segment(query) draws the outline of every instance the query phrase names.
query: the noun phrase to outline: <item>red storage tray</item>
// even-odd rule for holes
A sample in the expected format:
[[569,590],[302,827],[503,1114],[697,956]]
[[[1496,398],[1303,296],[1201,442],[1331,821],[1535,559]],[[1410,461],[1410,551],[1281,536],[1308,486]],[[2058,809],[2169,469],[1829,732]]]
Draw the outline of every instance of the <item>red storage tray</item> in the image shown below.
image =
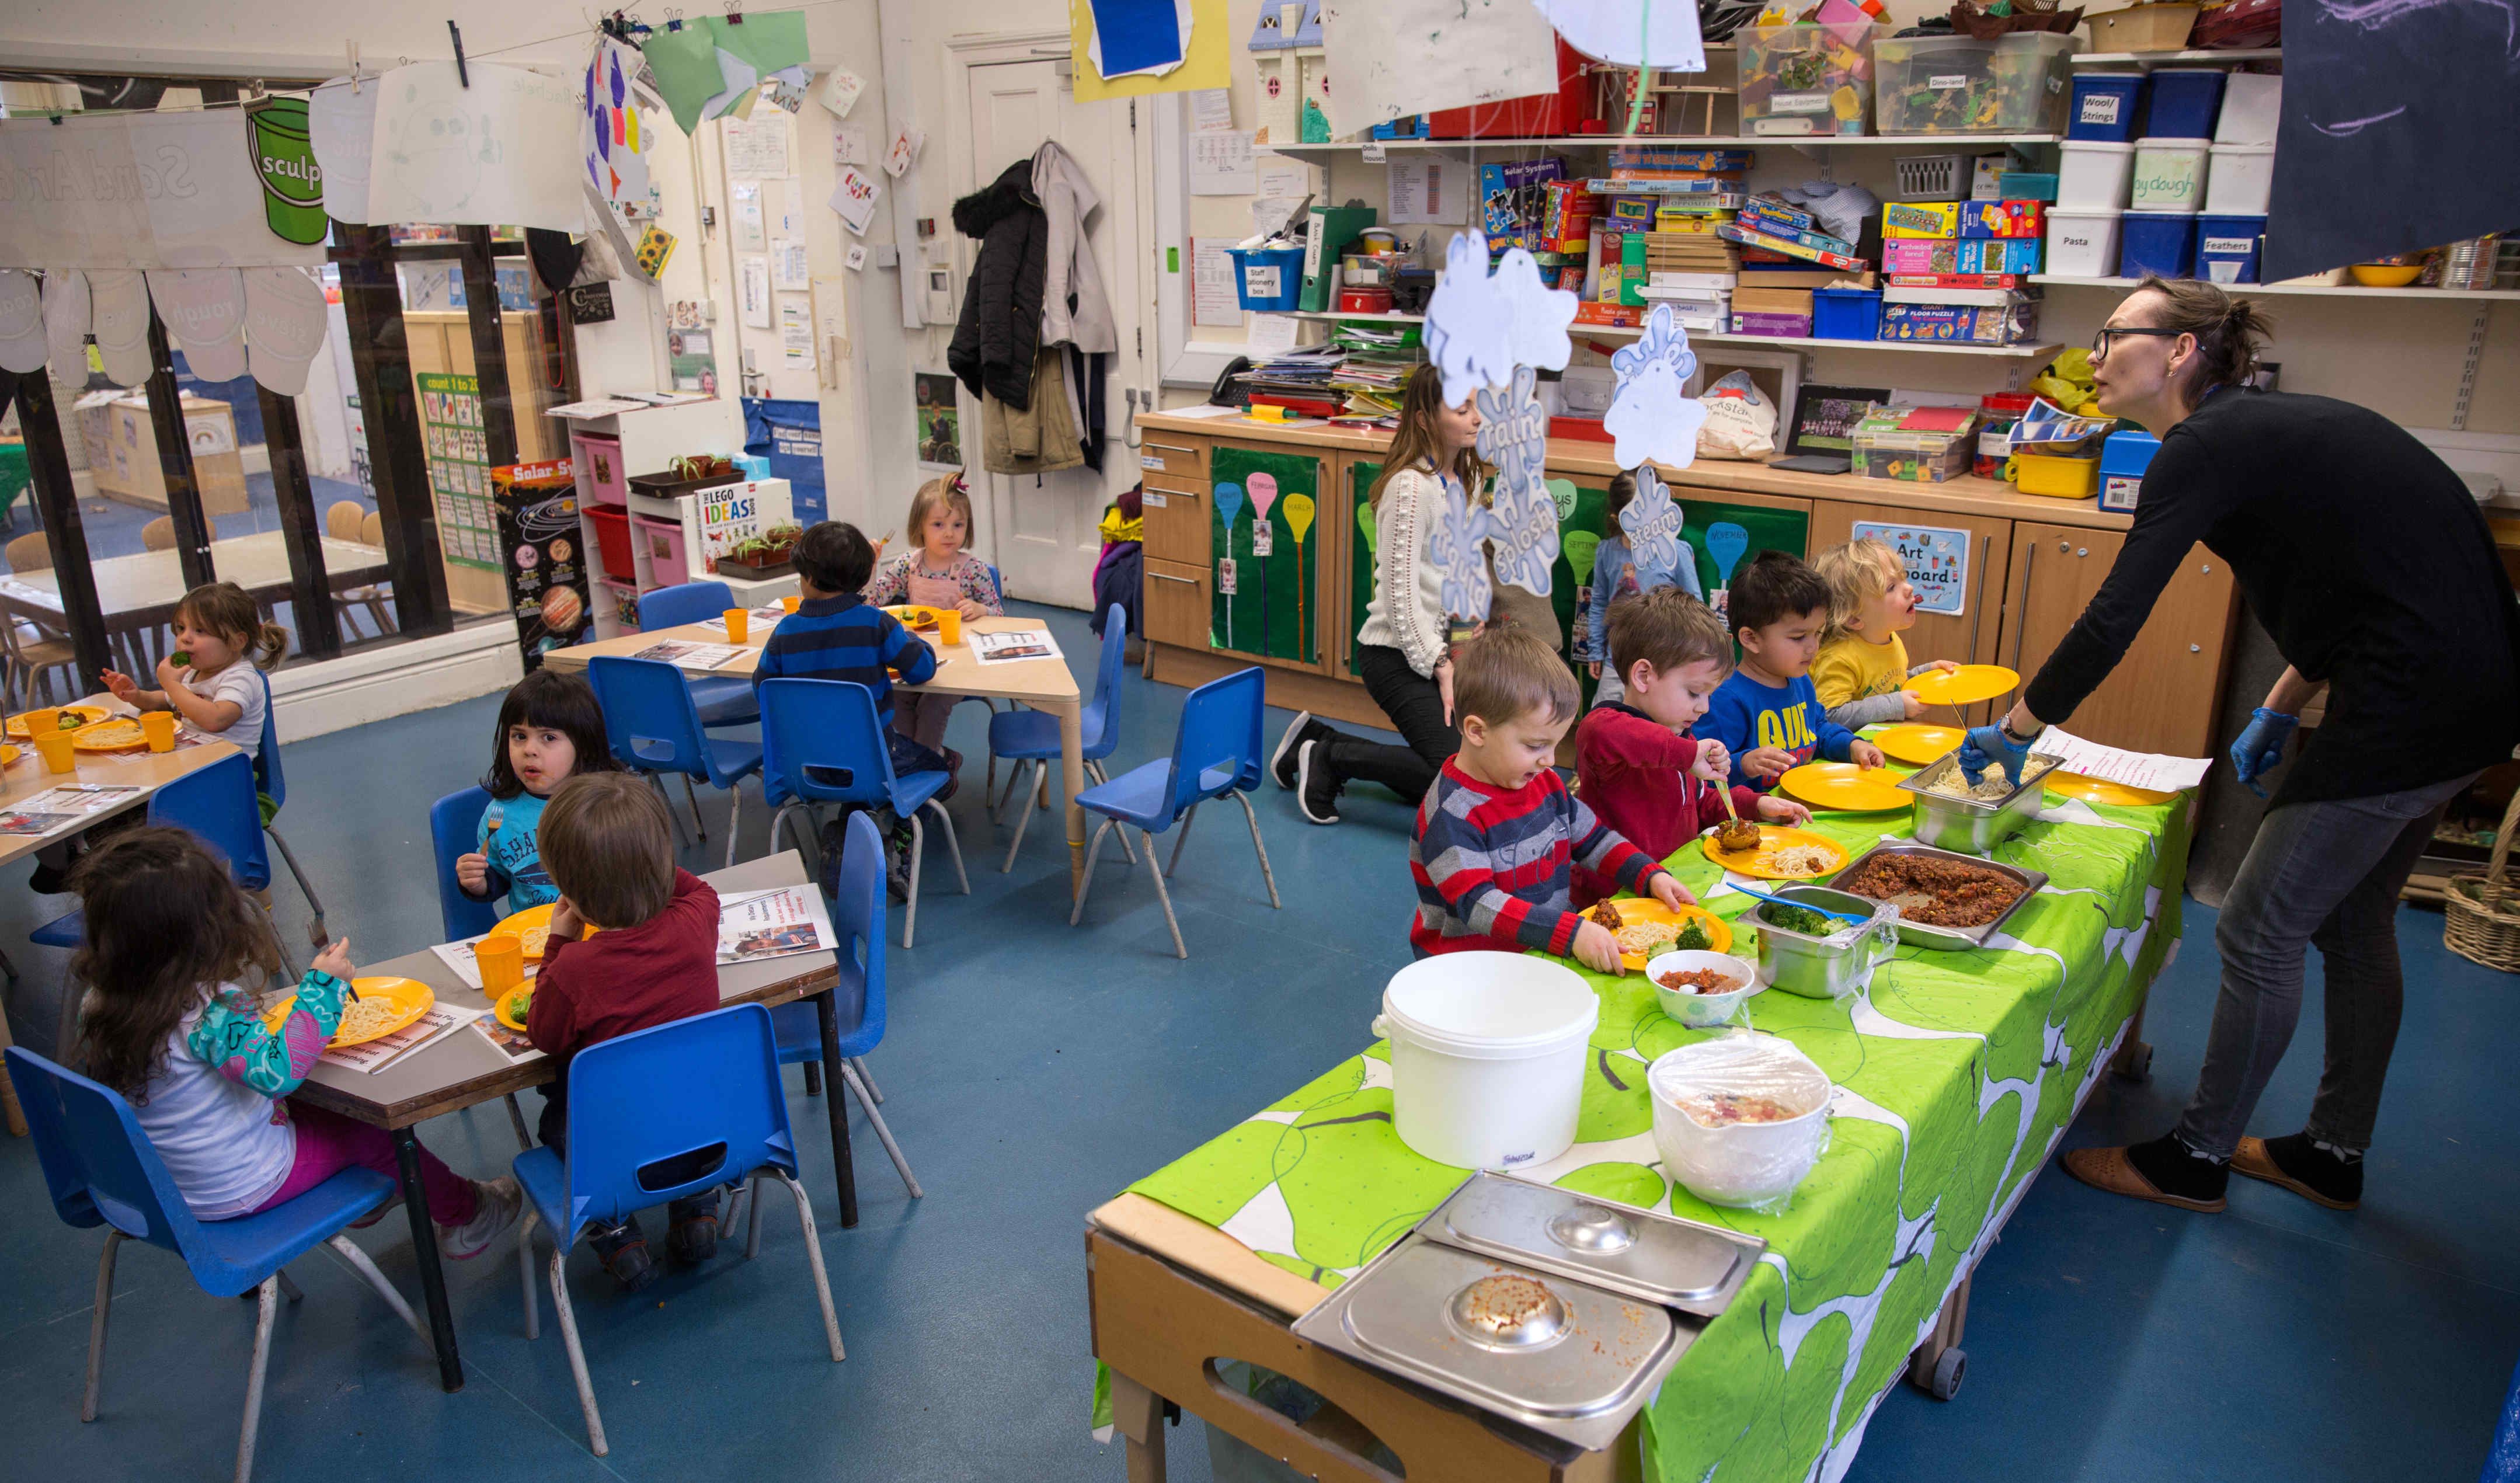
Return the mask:
[[1562,38],[1556,42],[1558,90],[1463,109],[1439,111],[1428,115],[1431,137],[1445,139],[1490,137],[1551,137],[1601,131],[1591,115],[1591,99],[1582,58]]
[[581,506],[581,512],[594,526],[606,575],[622,583],[634,583],[635,564],[628,512],[623,508],[591,504]]
[[1605,443],[1614,442],[1614,437],[1606,431],[1603,420],[1560,415],[1550,418],[1549,436]]

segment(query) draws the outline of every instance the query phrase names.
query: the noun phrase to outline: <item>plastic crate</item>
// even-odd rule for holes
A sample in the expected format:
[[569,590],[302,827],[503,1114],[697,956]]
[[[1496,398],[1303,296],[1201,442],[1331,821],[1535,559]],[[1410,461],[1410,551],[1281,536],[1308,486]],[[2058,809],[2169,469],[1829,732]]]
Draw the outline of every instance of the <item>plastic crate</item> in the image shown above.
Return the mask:
[[1961,201],[1968,195],[1966,184],[1971,166],[1969,156],[1954,155],[1903,156],[1895,160],[1898,197],[1899,201],[1924,202]]
[[1243,311],[1271,312],[1292,311],[1297,307],[1303,281],[1305,247],[1228,248],[1236,264],[1236,285],[1239,306]]
[[2016,489],[2023,494],[2068,499],[2091,498],[2097,490],[2099,458],[2095,456],[2079,458],[2014,453],[2010,461]]
[[622,459],[620,440],[616,437],[572,430],[569,435],[573,470],[582,503],[626,506],[627,477]]
[[1845,24],[1797,23],[1740,27],[1732,36],[1738,49],[1740,128],[1745,135],[1788,137],[1866,134],[1871,112],[1875,65],[1872,35],[1889,28]]
[[679,522],[633,516],[630,520],[637,546],[647,554],[653,583],[658,587],[676,585],[692,579],[687,558],[683,528]]
[[1880,134],[1907,135],[2061,132],[2069,100],[2069,61],[2076,42],[2071,34],[2015,31],[1989,42],[1962,35],[1878,38],[1873,44]]
[[1873,340],[1878,338],[1883,294],[1879,290],[1822,288],[1813,291],[1814,312],[1812,336],[1816,338],[1851,340]]
[[626,509],[591,504],[581,506],[581,512],[594,528],[605,575],[622,583],[634,581],[635,565],[632,533]]
[[2146,83],[2141,73],[2078,72],[2074,75],[2068,137],[2080,141],[2124,142],[2134,138]]

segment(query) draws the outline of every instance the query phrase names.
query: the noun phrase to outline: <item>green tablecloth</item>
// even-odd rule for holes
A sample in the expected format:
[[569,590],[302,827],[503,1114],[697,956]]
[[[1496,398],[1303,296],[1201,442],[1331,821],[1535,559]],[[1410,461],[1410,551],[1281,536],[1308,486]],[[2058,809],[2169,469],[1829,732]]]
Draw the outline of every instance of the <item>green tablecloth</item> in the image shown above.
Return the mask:
[[[1839,1085],[1830,1146],[1781,1214],[1713,1208],[1664,1180],[1651,1140],[1643,1069],[1656,1055],[1702,1037],[1664,1016],[1642,976],[1589,976],[1602,1000],[1575,1147],[1525,1177],[1757,1235],[1771,1242],[1761,1269],[1685,1355],[1645,1416],[1648,1457],[1666,1481],[1803,1480],[1832,1451],[1823,1477],[1841,1472],[1872,1409],[2063,1131],[2177,939],[2187,838],[2186,798],[2151,807],[2090,806],[2049,793],[2044,815],[1998,850],[1998,859],[2049,873],[2052,882],[1984,950],[1954,953],[1902,947],[1864,995],[1829,1003],[1769,991],[1746,1002],[1756,1028],[1788,1037]],[[1229,1233],[1270,1262],[1334,1286],[1406,1233],[1465,1177],[1409,1150],[1392,1131],[1387,1043],[1378,1043],[1130,1189]],[[1691,845],[1670,864],[1711,909],[1730,919],[1756,903],[1718,888],[1721,873]],[[1859,852],[1909,825],[1908,814],[1822,815],[1813,826]]]

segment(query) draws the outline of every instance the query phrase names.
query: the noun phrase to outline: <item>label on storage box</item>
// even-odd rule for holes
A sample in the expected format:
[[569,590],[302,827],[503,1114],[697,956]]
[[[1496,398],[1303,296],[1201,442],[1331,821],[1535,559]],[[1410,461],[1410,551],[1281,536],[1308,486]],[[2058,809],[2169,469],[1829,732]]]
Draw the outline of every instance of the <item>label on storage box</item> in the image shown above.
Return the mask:
[[2202,254],[2212,255],[2243,256],[2255,250],[2256,239],[2252,237],[2206,237],[2201,240],[2199,249]]
[[1272,298],[1282,296],[1282,268],[1277,265],[1246,265],[1244,272],[1244,291],[1247,295],[1256,298]]
[[1969,79],[1966,74],[1929,74],[1926,80],[1926,85],[1930,90],[1941,91],[1960,90],[1968,85]]
[[2112,92],[2088,94],[2081,102],[2078,122],[2089,124],[2115,125],[2120,121],[2121,109],[2125,99],[2124,95]]
[[1780,92],[1771,94],[1768,104],[1769,112],[1784,114],[1818,114],[1829,112],[1829,94],[1825,91]]
[[1168,498],[1161,492],[1153,490],[1142,490],[1142,508],[1168,509]]
[[1159,456],[1142,453],[1140,459],[1142,470],[1160,472],[1164,472],[1166,468],[1164,460]]

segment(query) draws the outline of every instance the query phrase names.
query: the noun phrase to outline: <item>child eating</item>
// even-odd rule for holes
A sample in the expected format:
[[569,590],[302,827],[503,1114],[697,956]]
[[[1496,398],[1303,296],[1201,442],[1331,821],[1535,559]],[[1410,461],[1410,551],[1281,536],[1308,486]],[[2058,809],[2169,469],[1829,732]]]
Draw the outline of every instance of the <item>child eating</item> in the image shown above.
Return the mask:
[[[716,963],[719,900],[712,887],[674,866],[671,828],[662,797],[629,773],[611,772],[573,777],[554,793],[541,820],[542,856],[560,895],[527,1015],[527,1036],[559,1065],[559,1077],[545,1088],[540,1140],[564,1155],[568,1132],[567,1060],[588,1046],[719,1008]],[[625,1291],[638,1292],[657,1278],[636,1216],[591,1233],[591,1245]],[[715,1255],[719,1197],[714,1190],[670,1203],[668,1248],[677,1261],[695,1265]],[[600,935],[584,936],[588,925],[602,928]]]
[[[968,551],[973,521],[971,505],[961,473],[929,480],[914,496],[907,525],[918,548],[884,563],[863,590],[867,604],[878,606],[908,604],[957,610],[965,621],[1003,613],[1002,597],[987,565]],[[961,697],[941,695],[905,695],[896,701],[895,729],[943,758],[948,771],[959,775],[961,755],[943,746],[947,719]]]
[[[1801,804],[1742,787],[1732,788],[1732,812],[1728,812],[1722,787],[1731,766],[1731,754],[1721,742],[1692,738],[1688,729],[1707,712],[1710,697],[1732,669],[1732,646],[1721,621],[1705,605],[1678,588],[1665,587],[1619,599],[1608,613],[1608,652],[1624,685],[1625,699],[1597,704],[1577,726],[1578,792],[1599,821],[1654,859],[1666,859],[1699,833],[1733,817],[1800,825],[1810,814]],[[1575,873],[1573,902],[1580,909],[1614,893],[1614,883],[1583,868]]]
[[1731,781],[1767,788],[1790,769],[1816,756],[1876,769],[1885,760],[1879,748],[1825,717],[1809,674],[1830,608],[1829,585],[1808,565],[1788,554],[1766,550],[1732,582],[1729,609],[1733,638],[1743,652],[1738,668],[1716,690],[1702,725],[1706,736],[1724,744],[1732,757]]
[[493,796],[476,826],[476,849],[455,861],[459,886],[475,901],[503,895],[511,912],[557,901],[560,893],[541,863],[537,830],[548,798],[568,779],[580,773],[620,770],[608,749],[602,708],[585,678],[542,668],[526,676],[506,696],[498,719],[492,763],[480,786]]
[[1534,948],[1576,959],[1602,974],[1622,973],[1617,940],[1610,930],[1578,915],[1571,900],[1572,872],[1578,865],[1604,881],[1676,907],[1694,900],[1673,876],[1604,824],[1568,789],[1550,764],[1581,702],[1574,676],[1548,644],[1516,626],[1490,627],[1461,647],[1455,659],[1454,698],[1462,742],[1420,802],[1410,857],[1419,901],[1410,933],[1414,956],[1475,950],[1521,952]]
[[1931,660],[1911,666],[1901,633],[1914,625],[1919,599],[1897,553],[1884,542],[1865,537],[1822,551],[1812,563],[1830,588],[1828,623],[1810,675],[1829,722],[1852,730],[1875,723],[1913,720],[1926,710],[1925,701],[1903,687],[1908,678],[1932,671],[1958,669],[1953,660]]
[[289,634],[276,624],[265,622],[254,600],[234,582],[214,582],[193,589],[180,601],[174,615],[175,652],[159,661],[155,672],[160,689],[143,691],[130,676],[108,669],[101,676],[112,695],[142,711],[171,709],[197,731],[240,747],[250,757],[257,755],[267,700],[264,683],[256,669],[273,667],[287,649]]

